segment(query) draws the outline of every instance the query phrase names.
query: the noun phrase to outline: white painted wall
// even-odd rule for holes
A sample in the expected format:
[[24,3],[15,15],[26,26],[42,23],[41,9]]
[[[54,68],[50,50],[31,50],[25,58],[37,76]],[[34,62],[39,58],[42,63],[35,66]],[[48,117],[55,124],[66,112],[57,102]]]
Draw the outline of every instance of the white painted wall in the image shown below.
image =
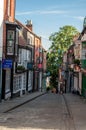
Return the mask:
[[4,9],[4,0],[0,0],[0,60],[2,60],[2,50],[3,38],[3,21]]
[[28,76],[28,91],[31,91],[32,89],[33,83],[32,85],[33,81],[33,72],[31,71],[29,71]]
[[74,90],[77,91],[78,87],[78,78],[74,76]]

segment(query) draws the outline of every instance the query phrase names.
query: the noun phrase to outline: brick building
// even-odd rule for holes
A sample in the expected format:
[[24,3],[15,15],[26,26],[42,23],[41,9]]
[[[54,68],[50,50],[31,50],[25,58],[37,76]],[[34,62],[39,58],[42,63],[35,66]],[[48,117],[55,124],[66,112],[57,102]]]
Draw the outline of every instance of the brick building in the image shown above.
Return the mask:
[[[5,99],[12,98],[16,95],[19,96],[23,94],[27,91],[36,91],[41,90],[42,86],[42,82],[43,62],[43,54],[41,42],[41,37],[40,37],[33,33],[33,27],[31,21],[26,25],[23,25],[22,23],[15,19],[15,0],[4,0],[4,7],[3,30],[3,44],[2,63],[2,91],[1,93],[2,97],[0,98]],[[23,66],[25,70],[21,72],[18,73],[17,68],[20,63],[20,61]],[[31,66],[28,65],[32,65],[32,68],[28,68],[31,67]]]
[[17,33],[18,31],[18,27],[16,23],[15,22],[15,0],[4,0],[4,12],[3,27],[3,47],[2,62],[2,68],[3,66],[2,71],[3,69],[2,74],[2,99],[6,99],[10,97],[13,97],[13,76],[15,65],[15,63],[17,59],[17,55],[18,41]]

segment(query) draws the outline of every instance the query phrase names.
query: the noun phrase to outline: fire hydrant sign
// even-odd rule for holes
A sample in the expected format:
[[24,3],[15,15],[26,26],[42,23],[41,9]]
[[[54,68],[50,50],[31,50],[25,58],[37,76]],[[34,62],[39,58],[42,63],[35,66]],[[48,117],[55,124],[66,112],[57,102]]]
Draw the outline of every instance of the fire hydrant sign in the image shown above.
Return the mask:
[[2,68],[4,69],[8,68],[11,69],[12,67],[12,60],[7,59],[3,59],[2,62]]

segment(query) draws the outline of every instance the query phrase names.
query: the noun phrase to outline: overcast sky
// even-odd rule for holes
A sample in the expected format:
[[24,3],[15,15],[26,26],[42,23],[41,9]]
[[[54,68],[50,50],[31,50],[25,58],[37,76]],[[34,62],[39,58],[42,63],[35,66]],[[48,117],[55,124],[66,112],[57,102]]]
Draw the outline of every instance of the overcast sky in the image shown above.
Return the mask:
[[62,27],[66,25],[71,25],[75,27],[81,32],[83,28],[83,20],[86,15],[86,0],[16,0],[16,18],[21,22],[24,24],[25,24],[27,20],[32,20],[33,26],[33,30],[37,35],[42,37],[42,43],[45,49],[48,49],[50,46],[51,45],[48,39],[51,34],[58,31],[60,27]]

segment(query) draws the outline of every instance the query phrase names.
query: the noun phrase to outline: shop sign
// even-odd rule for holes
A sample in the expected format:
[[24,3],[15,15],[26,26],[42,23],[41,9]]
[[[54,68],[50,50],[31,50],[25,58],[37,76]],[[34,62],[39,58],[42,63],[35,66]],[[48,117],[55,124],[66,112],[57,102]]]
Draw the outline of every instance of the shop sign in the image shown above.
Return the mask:
[[28,69],[32,70],[33,68],[33,63],[28,63],[27,66]]
[[2,68],[5,69],[9,68],[10,70],[12,67],[12,63],[13,65],[12,60],[7,59],[3,59],[2,62]]

